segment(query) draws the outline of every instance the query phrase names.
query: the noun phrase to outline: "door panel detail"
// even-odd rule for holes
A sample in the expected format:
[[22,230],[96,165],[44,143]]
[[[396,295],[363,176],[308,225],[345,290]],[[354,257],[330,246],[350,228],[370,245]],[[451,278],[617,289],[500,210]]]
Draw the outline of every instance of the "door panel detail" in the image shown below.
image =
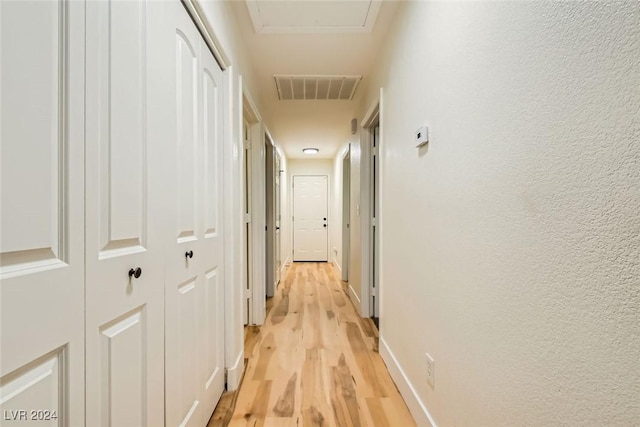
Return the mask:
[[146,245],[146,199],[147,177],[146,156],[147,152],[146,73],[146,2],[136,2],[102,1],[97,7],[101,8],[99,23],[100,30],[99,43],[99,89],[100,93],[99,114],[100,165],[101,169],[100,193],[101,231],[102,248],[98,258],[107,259],[116,256],[124,256],[144,250]]
[[176,99],[177,105],[177,163],[178,169],[177,196],[178,215],[177,219],[178,243],[196,239],[197,207],[196,193],[197,185],[197,167],[196,163],[198,155],[197,151],[198,141],[197,127],[198,123],[197,116],[198,83],[197,85],[198,58],[191,44],[184,33],[178,31],[176,41],[177,60],[176,64],[177,82],[177,95]]
[[205,238],[213,237],[217,234],[218,208],[218,177],[219,173],[217,161],[217,156],[219,149],[217,113],[220,107],[218,104],[218,90],[215,79],[209,71],[205,69],[204,76],[204,85],[203,89],[204,101],[203,108],[204,118],[203,122],[204,128],[203,137],[204,141],[205,177],[205,197],[204,202],[206,206],[204,230]]
[[102,419],[103,425],[121,426],[130,425],[146,425],[145,383],[146,369],[146,328],[143,306],[102,327],[100,331],[102,338],[101,353],[102,369]]
[[[0,243],[2,254],[0,261],[0,274],[3,279],[64,266],[66,233],[64,214],[68,193],[66,172],[69,131],[64,121],[69,113],[67,46],[69,35],[67,31],[68,9],[66,2],[7,2],[2,4],[1,40],[2,86],[2,117],[1,130],[2,152],[0,169],[2,201],[4,206],[21,208],[2,209]],[[38,22],[39,27],[31,37],[21,37],[18,43],[12,42],[28,22]]]
[[[69,385],[65,380],[65,348],[60,348],[22,367],[0,379],[0,411],[3,415],[3,426],[24,425],[26,421],[35,419],[38,425],[62,426],[67,425],[65,408],[68,403],[65,391]],[[35,408],[38,409],[35,414],[31,411]]]
[[[223,320],[224,308],[222,303],[223,299],[223,290],[218,280],[217,268],[205,273],[205,300],[206,306],[204,311],[205,317],[205,338],[214,336],[223,330]],[[205,339],[206,351],[206,381],[205,388],[208,389],[212,384],[216,376],[223,367],[223,349],[216,340]]]

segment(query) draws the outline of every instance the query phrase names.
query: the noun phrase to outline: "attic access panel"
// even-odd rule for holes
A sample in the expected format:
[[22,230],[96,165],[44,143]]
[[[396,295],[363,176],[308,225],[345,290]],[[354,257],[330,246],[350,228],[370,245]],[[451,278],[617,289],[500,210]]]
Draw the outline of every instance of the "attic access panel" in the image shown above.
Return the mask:
[[298,76],[276,75],[274,78],[280,100],[352,100],[359,82],[362,76]]
[[342,0],[330,1],[270,0],[246,0],[247,5],[252,22],[257,33],[320,33],[371,32],[376,21],[381,4],[381,0]]

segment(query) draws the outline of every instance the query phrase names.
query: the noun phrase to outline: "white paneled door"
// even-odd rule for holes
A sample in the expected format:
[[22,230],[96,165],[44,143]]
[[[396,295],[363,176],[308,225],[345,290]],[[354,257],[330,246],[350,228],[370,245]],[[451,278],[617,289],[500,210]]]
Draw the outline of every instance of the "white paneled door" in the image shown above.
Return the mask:
[[172,63],[168,67],[174,75],[175,86],[172,117],[166,117],[172,128],[172,155],[165,173],[167,178],[165,190],[171,202],[168,207],[170,239],[166,253],[166,359],[166,426],[201,426],[206,424],[224,388],[224,321],[222,205],[222,158],[224,97],[222,72],[192,21],[180,3],[175,2],[174,23],[171,43],[174,54]]
[[154,79],[157,72],[157,47],[154,43],[155,29],[160,21],[157,2],[103,0],[87,3],[86,186],[86,388],[87,426],[157,426],[165,423],[161,409],[164,403],[164,275],[162,229],[162,153],[166,146],[163,139],[165,118],[158,115],[152,107],[157,101]]
[[84,200],[84,5],[79,2],[51,2],[1,1],[0,6],[0,143],[1,205],[0,252],[0,423],[4,426],[51,425],[82,425],[84,421]]
[[328,235],[328,176],[309,176],[295,175],[293,179],[293,199],[294,261],[327,261]]

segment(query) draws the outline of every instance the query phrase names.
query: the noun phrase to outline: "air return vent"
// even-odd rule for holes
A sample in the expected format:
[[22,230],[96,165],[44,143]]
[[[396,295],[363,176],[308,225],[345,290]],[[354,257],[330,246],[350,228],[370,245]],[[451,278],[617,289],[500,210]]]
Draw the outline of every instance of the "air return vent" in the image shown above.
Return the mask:
[[276,75],[274,77],[280,100],[352,100],[361,76],[296,76]]

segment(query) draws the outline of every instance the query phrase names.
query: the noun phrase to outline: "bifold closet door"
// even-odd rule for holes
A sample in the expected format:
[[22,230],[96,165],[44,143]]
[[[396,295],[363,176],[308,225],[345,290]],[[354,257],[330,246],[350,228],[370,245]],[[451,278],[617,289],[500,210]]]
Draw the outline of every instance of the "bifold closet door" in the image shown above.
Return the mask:
[[166,119],[173,126],[171,156],[165,172],[168,181],[164,192],[168,198],[169,238],[165,264],[167,269],[165,310],[166,316],[166,426],[201,426],[206,424],[224,388],[224,322],[222,204],[222,142],[224,97],[221,71],[183,6],[177,0],[174,5],[174,26],[171,40],[172,62],[167,68],[174,72],[173,114]]
[[0,221],[0,409],[2,426],[44,425],[83,425],[84,419],[84,135],[84,3],[77,1],[0,1],[0,111]]
[[163,157],[168,147],[166,119],[155,107],[162,99],[162,69],[158,68],[162,46],[157,45],[155,35],[163,28],[162,2],[102,0],[87,2],[86,199],[86,426],[164,426],[164,321],[163,208]]

